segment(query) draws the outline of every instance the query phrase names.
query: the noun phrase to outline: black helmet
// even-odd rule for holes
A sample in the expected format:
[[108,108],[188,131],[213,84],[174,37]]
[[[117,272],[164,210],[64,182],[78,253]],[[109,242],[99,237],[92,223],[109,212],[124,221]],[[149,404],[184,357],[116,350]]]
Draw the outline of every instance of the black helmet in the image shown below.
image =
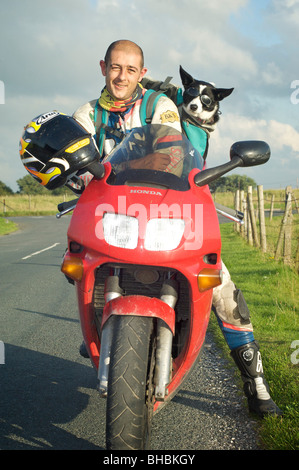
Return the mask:
[[22,162],[26,169],[37,181],[48,189],[55,189],[64,185],[73,174],[99,159],[100,156],[93,138],[73,117],[55,111],[40,115],[31,121],[26,127],[23,135],[20,141],[20,155]]

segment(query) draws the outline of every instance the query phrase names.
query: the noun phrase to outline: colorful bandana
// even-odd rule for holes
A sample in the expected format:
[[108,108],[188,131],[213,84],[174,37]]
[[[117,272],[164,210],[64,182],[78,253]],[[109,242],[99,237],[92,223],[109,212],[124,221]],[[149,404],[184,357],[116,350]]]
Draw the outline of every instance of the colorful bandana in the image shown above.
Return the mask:
[[115,101],[112,95],[108,91],[106,87],[102,90],[101,96],[98,101],[99,105],[104,109],[110,112],[123,112],[127,111],[130,107],[134,105],[137,100],[141,98],[142,94],[143,87],[139,82],[135,91],[131,97],[127,100],[123,100]]

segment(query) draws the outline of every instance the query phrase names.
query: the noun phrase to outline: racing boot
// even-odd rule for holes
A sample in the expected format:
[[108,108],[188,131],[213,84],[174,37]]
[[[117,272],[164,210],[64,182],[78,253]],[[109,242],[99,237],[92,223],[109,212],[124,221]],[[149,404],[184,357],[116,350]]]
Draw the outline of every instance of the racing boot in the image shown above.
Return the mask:
[[84,341],[83,340],[80,346],[79,351],[79,352],[81,356],[85,358],[89,358],[89,355]]
[[244,383],[244,391],[248,401],[249,411],[255,413],[261,417],[268,415],[282,415],[283,413],[274,402],[270,396],[269,391],[269,387],[264,377],[261,356],[256,340],[231,350],[231,355],[233,358],[241,373],[241,377]]

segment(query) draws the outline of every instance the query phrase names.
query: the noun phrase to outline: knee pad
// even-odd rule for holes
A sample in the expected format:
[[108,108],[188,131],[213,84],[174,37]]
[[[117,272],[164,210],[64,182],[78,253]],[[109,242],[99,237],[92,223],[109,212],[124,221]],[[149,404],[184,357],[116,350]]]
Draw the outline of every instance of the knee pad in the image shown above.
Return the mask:
[[213,305],[219,318],[224,322],[241,328],[252,329],[252,326],[250,320],[250,313],[242,291],[236,288],[235,284],[229,279],[228,281],[214,289],[213,294]]

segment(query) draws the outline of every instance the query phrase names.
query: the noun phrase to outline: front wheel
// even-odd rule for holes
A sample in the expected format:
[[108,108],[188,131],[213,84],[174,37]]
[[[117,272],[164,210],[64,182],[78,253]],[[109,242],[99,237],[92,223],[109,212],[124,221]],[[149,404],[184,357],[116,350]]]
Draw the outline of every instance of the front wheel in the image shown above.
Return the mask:
[[142,450],[146,448],[149,438],[150,423],[152,411],[151,406],[151,380],[153,366],[151,358],[152,343],[151,339],[153,327],[153,319],[148,317],[128,316],[115,316],[114,321],[114,330],[110,358],[107,401],[106,430],[106,445],[108,450]]

